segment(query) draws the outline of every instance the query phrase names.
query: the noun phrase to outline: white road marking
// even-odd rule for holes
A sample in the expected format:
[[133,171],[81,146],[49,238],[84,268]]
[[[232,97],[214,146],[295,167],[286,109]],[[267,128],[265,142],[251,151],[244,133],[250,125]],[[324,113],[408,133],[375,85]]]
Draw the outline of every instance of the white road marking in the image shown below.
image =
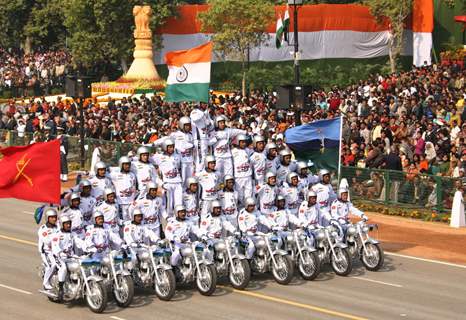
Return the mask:
[[118,320],[126,320],[126,319],[114,316],[110,316],[111,319]]
[[388,255],[405,258],[420,261],[434,263],[438,264],[443,265],[460,268],[465,269],[466,269],[466,265],[457,264],[453,263],[446,262],[430,259],[422,258],[406,255],[390,252],[385,252],[386,255]]
[[22,211],[22,213],[30,215],[34,215],[34,212],[26,211]]
[[6,285],[0,284],[0,288],[1,287],[11,290],[21,293],[25,294],[32,295],[32,293],[27,291],[12,287]]
[[404,287],[403,286],[398,284],[391,283],[375,280],[367,278],[359,277],[351,277],[349,278],[356,279],[371,282],[384,285],[400,288]]

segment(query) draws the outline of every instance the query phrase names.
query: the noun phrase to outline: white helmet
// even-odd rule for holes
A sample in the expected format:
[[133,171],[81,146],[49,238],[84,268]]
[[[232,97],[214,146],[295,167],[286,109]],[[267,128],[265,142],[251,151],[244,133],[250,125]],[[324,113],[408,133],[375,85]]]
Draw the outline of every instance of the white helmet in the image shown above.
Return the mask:
[[177,215],[179,211],[185,211],[186,209],[184,205],[176,205],[174,209],[175,215]]
[[218,207],[222,207],[221,203],[219,202],[221,201],[215,200],[211,202],[211,209]]
[[189,187],[192,184],[198,184],[198,181],[196,177],[188,177],[186,181],[186,185]]
[[249,206],[256,206],[256,202],[254,198],[250,197],[249,197],[245,199],[245,207],[247,208]]
[[96,218],[99,217],[104,217],[104,214],[99,210],[95,210],[92,215],[92,216],[94,222]]
[[225,175],[223,180],[224,184],[226,184],[228,180],[234,180],[235,178],[231,175],[227,175],[229,174]]
[[277,145],[275,143],[271,142],[272,143],[267,143],[265,147],[266,154],[268,154],[271,149],[277,149]]
[[175,145],[174,141],[171,139],[165,139],[163,142],[162,147],[163,151],[165,151],[166,153],[168,146],[173,145]]
[[45,216],[47,219],[52,216],[58,216],[57,210],[53,208],[49,208],[45,210]]
[[278,195],[276,198],[276,201],[284,201],[285,199],[286,198],[282,195]]
[[348,189],[346,188],[339,188],[338,193],[338,198],[341,198],[342,193],[348,193]]
[[299,161],[297,164],[297,172],[300,173],[301,173],[302,168],[303,169],[307,169],[309,167],[307,163],[303,161]]
[[69,199],[70,203],[74,200],[77,199],[81,200],[80,199],[80,195],[77,193],[73,192],[70,197],[70,201]]
[[317,197],[317,193],[315,191],[311,190],[310,189],[307,193],[307,194],[306,198],[308,199],[310,197]]
[[330,173],[330,171],[326,169],[321,169],[318,174],[319,176],[319,180],[322,181],[323,181],[323,177],[326,175],[329,175]]
[[109,196],[107,195],[114,194],[115,194],[115,190],[112,188],[107,187],[107,188],[104,189],[104,195],[106,199]]
[[143,212],[138,208],[134,208],[131,213],[131,217],[133,221],[134,220],[134,216],[139,215],[143,215]]
[[298,178],[298,174],[294,172],[291,172],[287,174],[286,178],[286,182],[289,184],[293,183],[292,182],[292,180],[294,177]]
[[248,139],[246,135],[244,134],[240,134],[236,136],[236,139],[238,143],[241,141],[247,141]]
[[269,178],[274,177],[276,177],[276,173],[272,171],[268,171],[265,175],[265,182],[268,183]]
[[79,184],[80,190],[81,190],[85,187],[90,187],[88,186],[92,187],[92,185],[90,181],[86,179],[82,180],[81,180]]
[[137,150],[137,154],[138,158],[143,154],[150,154],[150,149],[148,147],[144,146],[140,146]]
[[130,165],[131,161],[130,158],[126,156],[121,156],[123,157],[120,157],[119,162],[119,166],[120,170],[121,168],[124,163],[129,163]]
[[185,117],[181,117],[178,124],[180,130],[184,130],[184,126],[187,124],[191,124],[191,119],[189,117],[183,116]]
[[94,170],[96,174],[98,170],[101,169],[105,169],[107,168],[106,164],[102,161],[99,161],[95,164],[94,169]]
[[280,158],[280,161],[283,161],[284,157],[289,156],[293,155],[292,154],[290,150],[288,149],[285,149],[281,150],[279,154]]
[[207,155],[204,160],[204,166],[207,167],[208,165],[208,163],[212,162],[216,162],[216,160],[214,156],[212,155]]
[[214,123],[214,124],[217,129],[219,125],[218,126],[219,122],[224,121],[225,121],[226,123],[227,119],[224,115],[220,115],[216,117]]
[[61,228],[63,228],[63,224],[67,222],[71,222],[70,223],[72,222],[71,218],[67,215],[62,215],[60,218],[60,224]]
[[265,139],[264,137],[260,135],[257,135],[253,137],[253,146],[256,147],[256,144],[259,142],[264,142],[265,144]]
[[150,189],[157,189],[158,187],[157,183],[156,183],[152,181],[148,182],[146,185],[146,189],[148,193]]

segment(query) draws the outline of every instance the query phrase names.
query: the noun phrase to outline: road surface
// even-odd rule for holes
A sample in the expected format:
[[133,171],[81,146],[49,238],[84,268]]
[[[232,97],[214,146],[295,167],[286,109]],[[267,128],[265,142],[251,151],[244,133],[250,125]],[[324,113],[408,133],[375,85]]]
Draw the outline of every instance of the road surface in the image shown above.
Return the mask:
[[119,308],[112,300],[105,312],[99,315],[91,313],[83,302],[62,305],[49,302],[47,298],[39,293],[41,282],[37,275],[37,268],[40,262],[36,246],[36,234],[37,228],[32,215],[35,207],[33,203],[7,199],[2,199],[0,203],[0,306],[1,318],[6,319],[71,319],[111,319],[115,320],[146,319],[239,319],[424,319],[466,319],[466,266],[419,260],[397,255],[387,255],[384,268],[378,272],[368,272],[357,262],[350,277],[336,277],[327,266],[315,281],[305,282],[297,276],[289,286],[278,285],[267,275],[255,275],[246,291],[234,291],[224,280],[211,298],[202,296],[193,288],[186,286],[178,290],[172,302],[159,301],[150,291],[138,290],[132,305],[126,309]]

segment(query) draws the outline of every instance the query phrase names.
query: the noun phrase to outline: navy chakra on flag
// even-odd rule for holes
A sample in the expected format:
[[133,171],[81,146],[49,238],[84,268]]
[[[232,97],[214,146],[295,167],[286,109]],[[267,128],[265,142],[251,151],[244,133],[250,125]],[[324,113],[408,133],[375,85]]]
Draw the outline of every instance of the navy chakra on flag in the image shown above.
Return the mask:
[[183,67],[178,68],[176,72],[176,80],[179,82],[185,82],[188,76],[188,72],[185,66],[181,66]]

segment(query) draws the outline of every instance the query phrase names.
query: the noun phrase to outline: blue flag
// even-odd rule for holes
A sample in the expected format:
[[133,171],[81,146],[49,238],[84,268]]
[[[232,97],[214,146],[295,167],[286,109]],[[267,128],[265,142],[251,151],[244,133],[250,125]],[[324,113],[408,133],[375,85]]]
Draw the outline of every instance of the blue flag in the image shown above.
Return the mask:
[[42,218],[43,212],[44,214],[44,210],[46,206],[47,205],[43,205],[35,209],[34,216],[34,217],[36,224],[39,224]]

